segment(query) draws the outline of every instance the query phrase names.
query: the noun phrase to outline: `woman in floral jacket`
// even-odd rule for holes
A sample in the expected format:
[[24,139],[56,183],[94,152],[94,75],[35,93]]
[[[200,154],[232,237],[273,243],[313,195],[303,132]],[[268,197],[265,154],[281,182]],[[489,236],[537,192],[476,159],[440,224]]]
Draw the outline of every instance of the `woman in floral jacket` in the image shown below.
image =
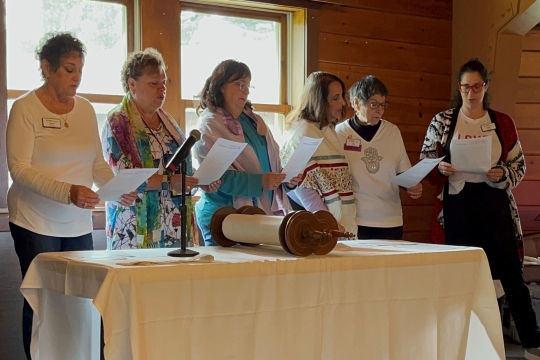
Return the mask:
[[[124,206],[117,202],[107,202],[106,211],[107,249],[156,248],[170,246],[180,238],[180,214],[179,210],[181,198],[177,194],[181,189],[182,182],[180,173],[170,176],[165,173],[165,166],[168,161],[185,140],[184,135],[172,117],[161,108],[165,100],[167,79],[165,63],[160,53],[156,49],[149,48],[130,54],[122,69],[122,84],[126,94],[121,103],[109,112],[102,134],[103,153],[115,173],[123,169],[136,168],[158,168],[158,172],[140,186],[138,199],[133,206]],[[187,238],[197,238],[193,207],[190,196],[187,200]],[[197,185],[198,179],[188,176],[186,180],[186,189],[190,190]],[[207,191],[215,191],[220,184],[217,182],[203,188]],[[187,158],[188,175],[192,175],[191,158]]]
[[[437,197],[434,212],[432,232],[432,242],[452,245],[471,246],[483,248],[488,258],[493,278],[501,280],[523,347],[534,348],[540,346],[540,335],[529,293],[522,276],[522,233],[518,212],[511,190],[519,184],[525,173],[525,161],[515,125],[511,117],[488,108],[487,92],[489,85],[488,71],[480,61],[474,59],[463,65],[459,74],[459,89],[454,108],[437,114],[429,125],[421,153],[420,158],[432,158],[445,157],[429,175],[430,182],[437,186]],[[491,168],[483,173],[469,173],[457,170],[452,164],[452,157],[456,144],[453,140],[479,138],[490,137],[491,149]]]

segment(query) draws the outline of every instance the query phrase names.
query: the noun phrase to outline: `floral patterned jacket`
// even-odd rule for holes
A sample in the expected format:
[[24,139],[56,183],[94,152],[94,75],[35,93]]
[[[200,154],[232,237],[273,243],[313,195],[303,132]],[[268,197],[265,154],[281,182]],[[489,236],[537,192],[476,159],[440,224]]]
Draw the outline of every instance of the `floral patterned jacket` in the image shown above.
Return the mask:
[[[162,175],[164,168],[161,159],[164,153],[173,154],[185,140],[184,135],[172,117],[163,110],[158,108],[158,114],[162,123],[162,130],[156,133],[147,129],[133,101],[128,94],[123,99],[121,103],[108,113],[107,120],[102,132],[102,145],[104,156],[115,173],[123,169],[159,167],[158,173]],[[171,191],[153,190],[146,191],[146,182],[139,187],[139,197],[133,206],[126,207],[117,202],[107,202],[106,209],[106,232],[108,249],[157,248],[171,245],[180,238],[180,196],[172,196]],[[196,230],[192,200],[190,196],[186,199],[188,219],[187,239],[196,238]],[[192,174],[191,163],[191,158],[188,158],[188,174]]]

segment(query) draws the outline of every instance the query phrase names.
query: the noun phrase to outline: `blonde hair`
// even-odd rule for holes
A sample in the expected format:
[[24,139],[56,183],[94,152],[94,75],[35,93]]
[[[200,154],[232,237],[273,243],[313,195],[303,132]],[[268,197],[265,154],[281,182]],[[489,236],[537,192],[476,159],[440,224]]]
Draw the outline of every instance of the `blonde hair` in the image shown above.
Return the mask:
[[129,54],[123,65],[121,72],[121,80],[123,89],[126,94],[129,92],[129,86],[128,81],[130,77],[137,81],[143,74],[150,74],[166,70],[166,66],[161,53],[154,48],[149,47],[141,51],[136,51]]

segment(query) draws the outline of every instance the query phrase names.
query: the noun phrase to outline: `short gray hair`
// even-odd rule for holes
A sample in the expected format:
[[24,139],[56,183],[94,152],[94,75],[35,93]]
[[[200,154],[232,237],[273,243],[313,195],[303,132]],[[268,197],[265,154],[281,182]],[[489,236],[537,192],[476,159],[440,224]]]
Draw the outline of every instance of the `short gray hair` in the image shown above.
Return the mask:
[[388,96],[388,91],[386,87],[382,81],[373,75],[369,75],[364,77],[360,80],[353,84],[349,90],[350,102],[352,106],[354,103],[354,99],[357,98],[365,102],[369,100],[373,96],[377,94],[385,97]]

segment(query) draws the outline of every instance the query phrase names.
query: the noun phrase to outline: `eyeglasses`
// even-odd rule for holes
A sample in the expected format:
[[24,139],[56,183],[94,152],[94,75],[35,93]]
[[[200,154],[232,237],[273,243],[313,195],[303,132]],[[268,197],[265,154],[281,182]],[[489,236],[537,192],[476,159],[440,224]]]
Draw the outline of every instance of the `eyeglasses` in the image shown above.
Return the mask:
[[388,108],[389,104],[388,102],[380,102],[376,101],[372,100],[374,101],[367,101],[367,103],[369,103],[370,108],[373,109],[378,109],[380,106],[384,110]]
[[484,88],[486,84],[484,83],[477,83],[473,85],[463,84],[459,83],[459,87],[461,92],[464,93],[469,93],[472,88],[473,92],[474,93],[478,93]]
[[247,82],[237,80],[237,81],[230,82],[238,86],[241,91],[250,91],[254,89],[254,87],[246,83]]

